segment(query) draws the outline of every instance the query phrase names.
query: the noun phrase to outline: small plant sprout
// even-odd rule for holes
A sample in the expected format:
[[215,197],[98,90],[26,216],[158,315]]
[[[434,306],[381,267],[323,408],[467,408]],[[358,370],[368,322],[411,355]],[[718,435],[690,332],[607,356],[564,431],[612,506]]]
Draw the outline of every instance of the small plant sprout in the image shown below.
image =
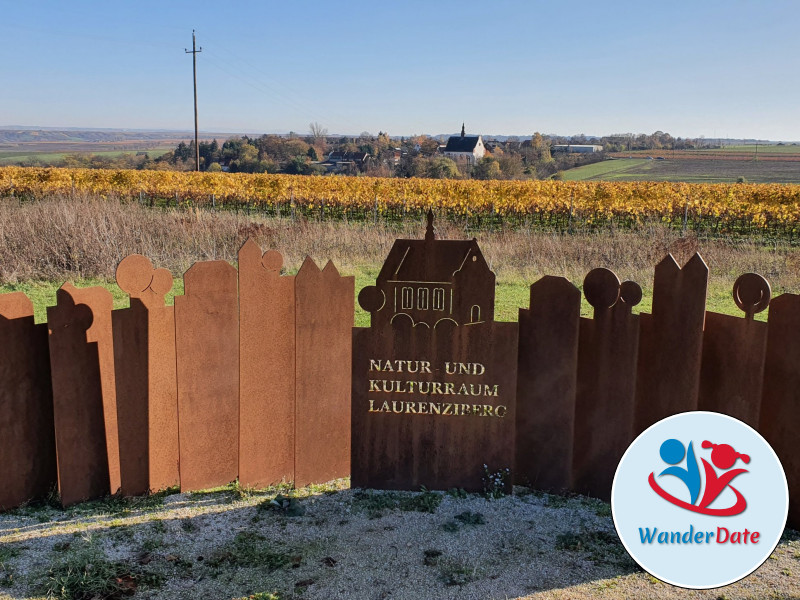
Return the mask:
[[484,473],[482,478],[485,497],[490,500],[504,497],[511,477],[511,472],[509,468],[502,469],[495,472],[490,471],[488,465],[484,463],[483,468]]

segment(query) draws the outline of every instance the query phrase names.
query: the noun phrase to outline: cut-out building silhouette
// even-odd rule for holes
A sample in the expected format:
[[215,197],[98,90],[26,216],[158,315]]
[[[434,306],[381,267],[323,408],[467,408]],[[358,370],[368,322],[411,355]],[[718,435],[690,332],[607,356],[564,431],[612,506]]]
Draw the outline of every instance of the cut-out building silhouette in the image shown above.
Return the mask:
[[459,326],[493,321],[495,276],[489,268],[475,239],[469,240],[436,240],[433,224],[433,212],[429,211],[425,238],[420,240],[396,239],[377,279],[376,285],[365,288],[359,296],[360,305],[372,314],[372,326],[397,325],[423,326],[433,328],[443,323]]

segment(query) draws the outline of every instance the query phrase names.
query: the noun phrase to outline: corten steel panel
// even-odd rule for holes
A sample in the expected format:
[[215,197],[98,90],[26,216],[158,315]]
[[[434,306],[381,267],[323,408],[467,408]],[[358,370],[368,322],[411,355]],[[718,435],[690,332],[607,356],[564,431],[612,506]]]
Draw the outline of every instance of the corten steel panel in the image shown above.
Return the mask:
[[563,277],[546,276],[531,285],[530,309],[519,309],[519,345],[516,432],[516,483],[552,491],[570,490],[573,448],[580,306],[580,291]]
[[[53,393],[53,403],[59,489],[62,504],[66,506],[93,498],[101,497],[110,493],[110,474],[113,470],[119,478],[118,462],[112,469],[107,441],[108,424],[100,355],[98,351],[99,342],[89,340],[91,328],[103,324],[102,310],[99,316],[89,305],[77,301],[77,289],[68,283],[57,291],[57,306],[48,307],[49,347]],[[111,294],[100,287],[87,290],[94,296],[92,305],[105,305],[111,302]],[[83,290],[84,300],[89,295]]]
[[695,254],[681,269],[670,254],[655,267],[652,315],[641,314],[636,397],[635,433],[639,433],[651,425],[670,415],[697,409],[700,377],[703,331],[708,274],[708,268],[699,254]]
[[113,296],[102,287],[77,288],[66,282],[63,287],[69,286],[71,295],[75,302],[85,304],[91,308],[93,317],[92,323],[86,334],[87,342],[97,344],[101,386],[103,397],[103,404],[109,473],[110,492],[113,494],[119,491],[121,484],[119,453],[118,425],[112,324]]
[[144,495],[149,489],[149,347],[148,310],[138,298],[130,298],[130,308],[117,310],[112,314],[116,373],[116,385],[118,409],[121,481],[121,488],[124,495]]
[[164,296],[172,288],[172,275],[165,269],[154,269],[150,260],[135,254],[127,257],[118,265],[116,276],[119,287],[130,295],[130,308],[113,311],[113,324],[120,445],[120,455],[122,490],[125,495],[136,495],[167,488],[179,484],[179,467],[176,370],[174,308],[164,305]]
[[295,482],[297,487],[347,476],[350,472],[350,405],[352,350],[352,330],[354,315],[354,277],[340,277],[335,265],[329,261],[321,272],[312,259],[307,257],[295,278],[296,343],[295,458]]
[[760,414],[760,431],[772,446],[781,461],[788,481],[789,491],[789,509],[788,526],[800,530],[800,432],[800,360],[800,295],[783,294],[771,301],[768,319],[768,331],[762,400]]
[[7,510],[31,500],[43,498],[57,485],[55,444],[47,326],[34,324],[33,306],[28,297],[19,291],[0,295],[0,510]]
[[753,315],[767,308],[771,295],[770,286],[764,278],[754,273],[748,273],[738,278],[734,285],[733,293],[734,301],[745,313],[744,319],[722,314],[707,312],[705,323],[699,404],[699,409],[724,413],[741,420],[753,427],[758,428],[767,340],[767,323],[753,321]]
[[594,319],[581,318],[580,328],[573,459],[573,491],[609,500],[614,474],[619,461],[633,438],[633,421],[639,328],[638,317],[631,314],[631,310],[641,299],[641,289],[636,283],[628,281],[621,284],[614,273],[606,269],[595,269],[587,275],[584,285],[584,292],[588,301],[594,308]]
[[[395,328],[354,329],[352,486],[357,487],[410,490],[462,488],[471,492],[484,489],[485,464],[491,474],[509,468],[513,474],[517,336],[516,324],[493,322],[459,326],[446,323],[432,329],[400,322]],[[418,392],[419,381],[430,385]],[[392,370],[387,370],[386,360],[392,361]]]
[[238,474],[239,406],[239,338],[237,280],[237,270],[225,261],[209,261],[194,264],[184,275],[185,295],[175,298],[176,343],[181,490],[195,490],[224,485],[236,479]]
[[[240,390],[239,480],[244,486],[263,487],[283,481],[294,482],[295,360],[295,277],[279,275],[284,260],[277,251],[262,253],[260,247],[250,238],[239,250]],[[313,372],[306,375],[313,377]]]
[[[353,485],[401,489],[464,487],[471,490],[482,490],[484,463],[492,473],[509,467],[513,473],[517,330],[515,325],[493,323],[495,279],[475,240],[436,240],[432,214],[429,210],[424,240],[396,240],[373,286],[365,287],[359,294],[359,304],[371,314],[371,329],[354,331],[353,400]],[[388,360],[409,367],[403,372],[377,366]],[[448,372],[448,365],[464,364],[455,372]],[[494,414],[500,405],[501,417]],[[497,384],[497,396],[491,392]]]

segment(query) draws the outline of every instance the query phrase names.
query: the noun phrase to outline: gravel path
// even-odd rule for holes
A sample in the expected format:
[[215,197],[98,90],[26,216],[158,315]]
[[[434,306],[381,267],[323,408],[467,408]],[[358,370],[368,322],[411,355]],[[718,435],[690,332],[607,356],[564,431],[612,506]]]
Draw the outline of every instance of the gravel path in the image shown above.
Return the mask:
[[694,592],[661,583],[632,564],[615,534],[608,504],[578,496],[570,498],[525,492],[494,500],[463,494],[367,492],[347,489],[347,480],[290,492],[286,490],[248,491],[232,486],[214,491],[88,503],[66,510],[28,507],[0,516],[0,600],[42,597],[61,586],[100,598],[205,599],[346,599],[669,598],[800,598],[800,535],[789,530],[771,558],[749,577],[724,589]]

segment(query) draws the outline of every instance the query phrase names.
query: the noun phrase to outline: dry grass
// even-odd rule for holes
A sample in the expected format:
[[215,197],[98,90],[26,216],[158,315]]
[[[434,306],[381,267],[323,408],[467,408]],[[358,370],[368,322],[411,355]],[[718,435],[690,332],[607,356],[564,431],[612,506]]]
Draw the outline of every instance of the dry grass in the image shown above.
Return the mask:
[[[117,262],[134,251],[150,257],[156,266],[169,268],[177,276],[198,260],[221,259],[234,262],[238,248],[250,235],[265,248],[277,248],[284,254],[286,271],[295,272],[307,254],[320,261],[331,259],[344,273],[376,275],[395,237],[421,237],[425,225],[418,221],[401,224],[295,221],[254,214],[171,209],[148,209],[137,204],[86,197],[57,197],[20,204],[12,198],[0,199],[0,284],[39,280],[63,280],[69,278],[112,278]],[[730,290],[736,275],[752,270],[767,276],[776,291],[800,291],[800,252],[786,244],[767,244],[739,238],[727,240],[699,240],[695,237],[681,238],[678,233],[660,225],[646,226],[637,231],[609,231],[567,235],[520,230],[471,233],[452,223],[438,224],[439,237],[452,239],[476,236],[500,283],[531,283],[544,274],[562,275],[579,285],[588,271],[599,266],[611,268],[623,279],[633,279],[649,290],[654,266],[670,250],[681,263],[699,249],[711,269],[711,285]]]

